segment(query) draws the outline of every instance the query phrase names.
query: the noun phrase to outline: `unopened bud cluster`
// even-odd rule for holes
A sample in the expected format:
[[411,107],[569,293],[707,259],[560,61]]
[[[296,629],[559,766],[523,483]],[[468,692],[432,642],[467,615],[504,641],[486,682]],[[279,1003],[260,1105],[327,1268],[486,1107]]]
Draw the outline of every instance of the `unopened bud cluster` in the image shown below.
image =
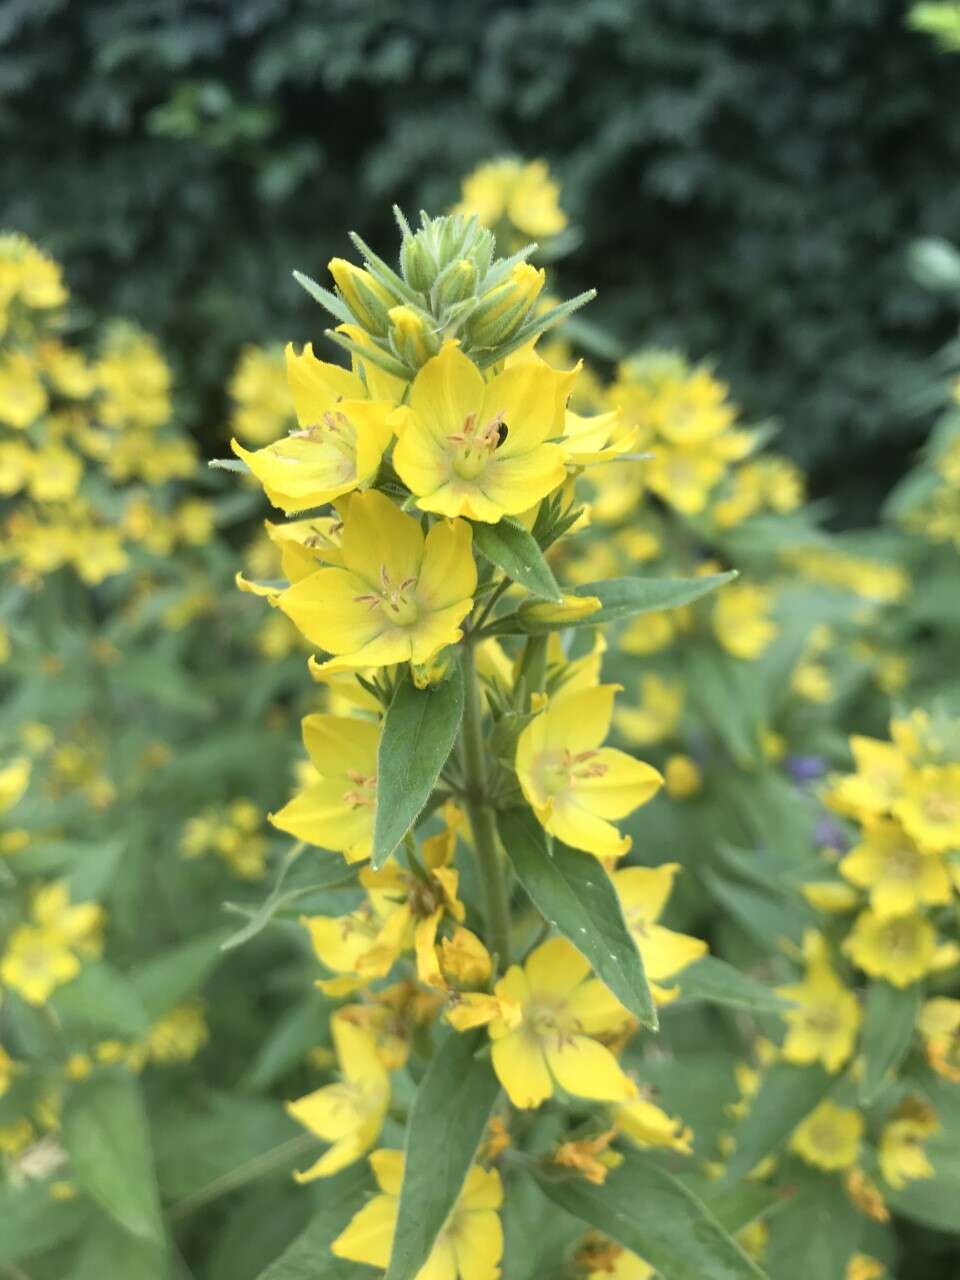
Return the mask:
[[395,211],[402,238],[397,271],[371,251],[355,233],[351,237],[363,259],[363,266],[336,257],[328,265],[336,287],[333,294],[303,277],[298,277],[311,294],[343,323],[331,336],[348,350],[407,381],[451,338],[482,368],[490,367],[576,310],[593,296],[591,291],[546,311],[538,311],[537,303],[544,286],[544,271],[526,260],[538,247],[533,243],[508,259],[496,259],[494,235],[475,218],[457,214],[433,218],[421,213],[421,226],[414,232],[399,210]]

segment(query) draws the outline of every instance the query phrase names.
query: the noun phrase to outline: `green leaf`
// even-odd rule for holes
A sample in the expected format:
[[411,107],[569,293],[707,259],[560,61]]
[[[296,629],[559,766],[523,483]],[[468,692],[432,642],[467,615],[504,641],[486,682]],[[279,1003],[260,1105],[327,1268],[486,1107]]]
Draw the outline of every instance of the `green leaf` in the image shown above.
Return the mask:
[[[223,951],[234,949],[249,941],[267,927],[276,914],[300,899],[315,892],[344,887],[356,880],[359,868],[346,866],[339,854],[320,854],[330,861],[316,870],[309,866],[310,857],[304,853],[302,846],[294,846],[286,856],[280,867],[273,889],[257,908],[250,910],[235,903],[225,903],[224,907],[232,912],[247,916],[247,922],[236,932],[227,937],[220,945]],[[295,863],[303,869],[301,885],[283,890],[290,869]]]
[[546,835],[530,809],[518,807],[501,813],[497,818],[501,841],[523,887],[541,914],[589,960],[597,976],[642,1024],[656,1030],[658,1020],[639,951],[626,924],[617,894],[601,863],[596,858],[554,842],[552,853],[548,850]]
[[474,545],[483,556],[531,593],[555,603],[562,602],[562,594],[537,542],[523,526],[509,517],[505,517],[496,524],[474,523]]
[[165,1244],[158,1245],[130,1235],[107,1219],[95,1224],[85,1236],[78,1253],[75,1267],[70,1273],[70,1280],[102,1280],[108,1276],[115,1276],[124,1280],[168,1280],[171,1274],[171,1259]]
[[717,575],[681,579],[659,578],[622,578],[577,585],[570,588],[570,595],[599,598],[602,606],[590,615],[577,619],[558,622],[544,622],[515,613],[496,620],[490,627],[490,631],[505,634],[545,634],[556,629],[602,626],[644,613],[665,610],[688,604],[737,577],[735,571]]
[[91,961],[84,964],[76,978],[56,991],[51,1000],[52,1007],[66,1028],[83,1030],[135,1039],[146,1034],[151,1021],[136,990],[126,978],[103,961]]
[[354,323],[354,318],[348,308],[337,295],[320,285],[305,273],[295,270],[291,273],[296,282],[316,301],[337,319],[344,323]]
[[727,1164],[724,1185],[728,1185],[747,1175],[763,1158],[777,1150],[799,1124],[826,1096],[835,1084],[835,1077],[818,1065],[800,1067],[784,1062],[777,1062],[766,1071],[746,1116],[734,1132],[735,1148]]
[[644,1259],[668,1280],[763,1280],[763,1272],[736,1243],[705,1206],[683,1183],[652,1161],[630,1151],[619,1167],[609,1173],[602,1187],[580,1178],[559,1178],[540,1173],[538,1182],[548,1198]]
[[140,1239],[159,1245],[165,1239],[147,1123],[138,1081],[125,1070],[99,1072],[70,1091],[64,1112],[62,1126],[63,1142],[71,1161],[71,1173],[79,1188],[87,1193],[124,1229]]
[[418,690],[408,679],[400,684],[385,717],[378,753],[377,803],[372,860],[373,868],[379,868],[396,849],[427,803],[455,742],[463,711],[463,682],[459,665],[453,661],[449,677],[440,684]]
[[866,1107],[873,1103],[904,1057],[912,1041],[921,999],[921,984],[915,983],[903,989],[898,989],[885,982],[871,983],[867,994],[862,1039],[864,1067],[859,1084],[859,1101]]
[[[77,1232],[89,1216],[90,1206],[77,1200],[57,1203],[51,1200],[49,1187],[46,1183],[26,1182],[20,1186],[8,1185],[0,1188],[0,1264],[12,1263],[30,1258],[67,1240]],[[10,1276],[19,1274],[11,1270]]]
[[759,981],[741,972],[733,966],[712,955],[705,955],[678,975],[676,981],[680,988],[678,1003],[700,1001],[725,1005],[757,1013],[780,1013],[791,1004]]
[[222,959],[221,945],[225,936],[222,930],[201,937],[149,960],[131,971],[129,977],[152,1022],[160,1017],[181,1001],[196,993],[209,975]]
[[96,848],[84,853],[82,859],[78,859],[75,868],[66,879],[71,902],[78,902],[98,898],[111,882],[127,843],[124,837],[118,836],[104,842]]
[[385,1280],[413,1280],[425,1263],[460,1193],[500,1090],[488,1057],[474,1057],[486,1038],[480,1030],[463,1034],[451,1031],[435,1054],[421,1082],[411,1108],[406,1137],[404,1170],[393,1248]]
[[356,1280],[358,1273],[357,1264],[334,1257],[330,1252],[330,1246],[346,1227],[353,1216],[361,1207],[372,1180],[366,1160],[355,1164],[323,1182],[322,1207],[303,1232],[280,1257],[262,1272],[258,1280]]

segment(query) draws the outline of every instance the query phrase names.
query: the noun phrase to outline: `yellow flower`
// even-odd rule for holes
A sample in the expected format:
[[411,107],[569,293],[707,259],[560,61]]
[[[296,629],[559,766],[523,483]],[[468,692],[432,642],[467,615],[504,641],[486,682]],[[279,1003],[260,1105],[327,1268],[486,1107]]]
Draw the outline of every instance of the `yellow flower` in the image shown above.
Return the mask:
[[702,774],[696,762],[686,755],[676,754],[668,758],[664,771],[666,790],[672,799],[685,799],[697,794],[702,788],[703,783]]
[[936,936],[933,926],[920,914],[882,917],[869,908],[859,914],[841,948],[857,966],[873,977],[885,979],[898,988],[906,987],[938,967]]
[[48,938],[90,956],[98,955],[102,949],[102,934],[105,917],[102,907],[96,902],[85,902],[70,906],[69,901],[69,890],[64,880],[47,883],[34,896],[32,910],[34,920],[45,932]]
[[596,1232],[589,1232],[575,1255],[576,1263],[582,1270],[587,1280],[652,1280],[655,1274],[654,1269],[640,1257]]
[[11,934],[5,951],[0,959],[0,982],[16,991],[29,1003],[35,1005],[43,1005],[57,987],[72,980],[79,972],[80,964],[73,952],[55,935],[48,934],[46,930],[30,925],[19,925]]
[[[417,1280],[498,1280],[503,1249],[503,1235],[498,1211],[504,1199],[499,1172],[474,1166],[469,1172],[454,1207],[439,1234],[426,1262],[417,1274]],[[348,1226],[331,1244],[331,1252],[338,1257],[384,1269],[388,1266],[397,1222],[404,1158],[400,1151],[381,1149],[371,1155],[370,1160],[380,1191],[353,1218]]]
[[0,769],[0,813],[5,812],[15,806],[22,797],[26,790],[29,783],[32,767],[30,760],[24,756],[15,759]]
[[659,1004],[667,1003],[676,996],[678,988],[664,988],[660,983],[676,975],[707,952],[707,945],[703,940],[668,929],[657,923],[668,901],[679,865],[672,863],[654,867],[630,867],[613,873],[611,878],[621,904],[626,922],[640,952],[655,1001]]
[[234,403],[231,419],[231,432],[246,443],[264,445],[285,433],[292,421],[293,414],[282,354],[278,348],[267,349],[249,345],[242,349],[228,387],[229,394]]
[[618,706],[613,719],[617,728],[631,745],[638,746],[651,745],[671,736],[678,725],[685,704],[685,689],[682,683],[664,679],[652,672],[641,677],[638,688],[639,699],[637,705]]
[[907,772],[908,764],[901,750],[890,742],[853,735],[849,741],[856,768],[855,772],[835,779],[825,798],[830,807],[844,815],[859,818],[868,815],[883,815],[889,811],[898,797]]
[[471,931],[458,925],[450,939],[443,938],[441,942],[441,968],[445,977],[461,988],[483,987],[489,979],[492,971],[492,960],[489,952],[480,939]]
[[490,1024],[493,1069],[514,1105],[521,1108],[535,1108],[554,1094],[557,1086],[573,1095],[604,1101],[625,1101],[636,1096],[636,1086],[622,1071],[613,1053],[594,1037],[622,1030],[631,1021],[628,1013],[600,981],[589,976],[589,964],[565,939],[553,938],[540,945],[528,956],[523,967],[513,964],[494,989],[497,1000],[519,1011],[519,1020],[496,1013]]
[[738,582],[729,584],[718,593],[712,612],[713,629],[719,643],[729,654],[744,660],[754,660],[760,657],[779,634],[779,628],[769,615],[774,603],[771,592],[752,583]]
[[952,1082],[960,1084],[960,1000],[946,997],[936,997],[923,1004],[918,1021],[918,1028],[924,1040],[928,1061],[936,1072]]
[[892,1119],[883,1128],[879,1142],[878,1155],[881,1172],[886,1182],[896,1190],[902,1189],[908,1182],[932,1177],[936,1174],[923,1147],[923,1142],[941,1128],[934,1110],[920,1099],[908,1097],[899,1106]]
[[147,1047],[151,1060],[158,1063],[167,1064],[190,1061],[210,1038],[204,1016],[204,1002],[197,997],[174,1007],[152,1025],[147,1037]]
[[619,1105],[614,1112],[617,1127],[642,1149],[665,1148],[684,1154],[691,1154],[693,1136],[692,1131],[677,1117],[672,1117],[647,1099],[638,1098]]
[[893,806],[893,810],[907,832],[925,852],[934,853],[960,848],[960,763],[943,766],[929,765],[908,773],[904,780],[900,797]]
[[377,757],[380,734],[379,726],[372,722],[314,713],[302,721],[303,739],[317,776],[283,808],[269,819],[274,826],[312,845],[342,853],[348,862],[362,861],[371,854],[376,805]]
[[475,214],[483,226],[493,229],[504,218],[524,236],[534,239],[555,236],[567,226],[567,219],[559,204],[559,187],[550,177],[548,166],[540,160],[525,163],[513,158],[503,158],[481,165],[462,181],[461,199],[455,210],[465,214]]
[[609,1171],[622,1163],[622,1156],[608,1148],[618,1132],[614,1126],[595,1136],[567,1141],[559,1145],[550,1158],[550,1163],[562,1168],[572,1169],[592,1185],[603,1185]]
[[707,505],[709,494],[723,476],[726,463],[708,446],[676,447],[658,443],[653,446],[653,457],[644,464],[644,477],[648,488],[664,501],[686,516],[694,516],[703,512]]
[[459,640],[462,635],[459,624],[472,608],[477,571],[471,550],[472,532],[466,521],[437,522],[424,538],[419,521],[400,512],[385,495],[373,491],[352,496],[346,512],[341,544],[343,567],[323,567],[281,593],[276,602],[310,640],[335,656],[323,665],[326,670],[378,667],[400,662],[426,663],[442,648]]
[[244,460],[262,484],[270,501],[288,514],[323,505],[344,494],[371,484],[393,432],[387,421],[394,407],[390,401],[369,399],[359,378],[348,370],[317,360],[309,343],[298,357],[291,344],[286,348],[287,372],[300,430],[251,453],[234,440],[230,444],[236,454]]
[[631,840],[622,836],[609,819],[622,818],[653,797],[663,780],[657,770],[617,749],[601,746],[610,726],[616,685],[604,685],[555,697],[521,732],[517,745],[516,768],[523,794],[546,830],[568,844],[601,857],[618,857],[630,848]]
[[83,473],[83,463],[77,455],[61,445],[50,444],[34,453],[28,489],[31,498],[38,502],[62,502],[71,497],[77,492]]
[[295,1174],[297,1181],[302,1182],[333,1175],[358,1159],[370,1149],[380,1133],[390,1101],[389,1075],[378,1054],[375,1042],[369,1033],[345,1018],[335,1015],[331,1020],[331,1031],[342,1078],[341,1082],[323,1087],[287,1105],[289,1114],[312,1133],[332,1145],[307,1171]]
[[565,481],[564,449],[548,440],[562,433],[564,405],[577,372],[559,373],[536,358],[516,363],[485,383],[481,372],[451,341],[417,373],[410,391],[409,405],[397,409],[390,420],[399,435],[392,462],[399,476],[413,492],[421,509],[450,517],[463,516],[489,523],[526,511]]
[[47,409],[48,399],[47,394],[30,357],[23,353],[19,352],[7,355],[0,364],[0,422],[19,430],[29,427]]
[[864,840],[853,848],[840,862],[840,871],[853,884],[870,891],[870,906],[877,916],[882,918],[913,913],[922,905],[948,904],[951,897],[951,883],[946,867],[938,855],[921,852],[897,821],[866,818],[864,822]]
[[848,1168],[856,1163],[864,1128],[863,1117],[858,1110],[839,1106],[829,1099],[825,1099],[795,1128],[789,1147],[811,1165],[829,1172]]
[[854,1252],[848,1261],[844,1280],[881,1280],[886,1273],[886,1268],[878,1259],[861,1252]]
[[786,1061],[799,1064],[821,1062],[831,1072],[837,1072],[852,1054],[861,1020],[861,1012],[856,996],[843,985],[830,965],[824,940],[819,934],[808,933],[804,944],[807,966],[804,982],[777,988],[778,994],[793,1002],[795,1007],[785,1009],[782,1015],[789,1028],[782,1049],[782,1056]]

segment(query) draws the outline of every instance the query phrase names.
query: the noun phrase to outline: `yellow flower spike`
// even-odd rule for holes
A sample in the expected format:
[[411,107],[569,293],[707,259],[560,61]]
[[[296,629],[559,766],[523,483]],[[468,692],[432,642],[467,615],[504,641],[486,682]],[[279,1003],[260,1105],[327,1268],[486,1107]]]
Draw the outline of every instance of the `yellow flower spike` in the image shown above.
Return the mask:
[[856,996],[843,985],[830,965],[822,937],[809,933],[805,941],[807,969],[803,983],[779,987],[776,993],[793,1002],[795,1007],[785,1009],[782,1015],[789,1028],[782,1047],[782,1056],[786,1061],[799,1064],[820,1062],[831,1072],[835,1073],[848,1061],[853,1051],[862,1016]]
[[309,640],[335,656],[322,665],[324,670],[360,669],[406,662],[425,663],[442,648],[461,639],[460,623],[472,608],[477,572],[471,549],[473,532],[465,521],[435,523],[424,539],[419,521],[400,512],[384,494],[372,491],[353,495],[345,515],[342,542],[343,568],[323,568],[284,591],[277,603]]
[[924,1041],[928,1061],[933,1070],[953,1083],[960,1083],[960,1000],[947,997],[936,997],[924,1003],[918,1021],[918,1028]]
[[302,720],[303,739],[317,776],[278,812],[268,817],[272,825],[310,844],[342,853],[348,862],[363,861],[371,854],[376,806],[377,760],[380,730],[374,722],[315,713]]
[[399,436],[392,460],[399,476],[413,492],[421,509],[450,517],[462,516],[489,523],[524,512],[565,481],[563,449],[549,440],[560,431],[562,407],[576,373],[559,373],[541,362],[527,361],[511,366],[486,383],[477,367],[452,343],[446,343],[440,353],[421,368],[411,386],[408,405],[397,409],[389,420]]
[[902,793],[893,806],[894,813],[905,829],[926,853],[939,853],[960,847],[960,763],[941,766],[929,765],[908,773],[903,782]]
[[828,1172],[849,1168],[856,1163],[864,1130],[864,1119],[858,1110],[839,1106],[829,1099],[825,1099],[795,1129],[790,1141],[790,1148],[809,1164]]
[[[504,1198],[499,1172],[474,1166],[470,1170],[455,1204],[418,1276],[422,1280],[498,1280],[503,1249],[503,1235],[499,1213]],[[370,1161],[381,1192],[364,1205],[330,1247],[334,1256],[384,1269],[388,1266],[397,1222],[404,1161],[402,1152],[382,1149],[371,1154]]]
[[936,933],[932,924],[918,913],[882,918],[868,908],[860,913],[842,945],[843,950],[857,966],[872,977],[885,979],[898,988],[906,987],[935,969],[937,965]]
[[664,1148],[684,1154],[692,1153],[693,1132],[679,1118],[670,1116],[658,1106],[643,1097],[619,1105],[613,1113],[617,1128],[642,1149]]
[[923,1141],[939,1131],[940,1125],[935,1112],[927,1103],[917,1097],[907,1097],[898,1107],[893,1117],[882,1129],[878,1150],[879,1164],[884,1180],[896,1190],[902,1189],[908,1182],[935,1177],[935,1171],[923,1147]]
[[864,819],[863,841],[852,848],[840,863],[840,872],[852,883],[870,892],[870,907],[879,918],[910,914],[924,905],[942,905],[951,900],[952,886],[947,868],[939,855],[921,852],[896,820]]
[[527,958],[523,967],[513,965],[495,987],[496,998],[520,1009],[520,1025],[511,1025],[514,1019],[497,1015],[489,1025],[494,1070],[515,1107],[534,1108],[553,1095],[558,1086],[572,1095],[603,1101],[625,1101],[636,1096],[636,1085],[621,1069],[613,1053],[594,1037],[619,1031],[630,1022],[630,1015],[600,981],[590,977],[589,964],[566,939],[554,938],[540,945]]
[[618,857],[630,849],[631,839],[622,836],[610,820],[621,818],[652,798],[662,783],[661,775],[652,767],[619,750],[601,746],[610,726],[617,685],[606,685],[553,697],[519,735],[515,765],[522,792],[546,830],[571,846],[604,857]]
[[330,1176],[356,1161],[370,1149],[380,1133],[390,1101],[389,1075],[378,1054],[375,1041],[369,1032],[336,1015],[331,1019],[331,1029],[342,1080],[287,1104],[288,1114],[313,1134],[332,1145],[308,1170],[294,1174],[299,1183]]
[[667,1003],[677,995],[677,989],[664,988],[660,983],[675,976],[707,952],[707,944],[703,940],[668,929],[657,923],[671,894],[679,864],[671,863],[654,868],[644,867],[630,867],[613,873],[611,878],[621,904],[626,922],[640,952],[652,993],[657,1004]]
[[395,406],[388,400],[369,400],[359,379],[345,369],[316,360],[309,343],[299,357],[287,346],[287,369],[300,429],[254,452],[246,449],[234,439],[230,447],[247,465],[263,486],[269,500],[288,514],[325,504],[372,482],[393,433],[387,421]]

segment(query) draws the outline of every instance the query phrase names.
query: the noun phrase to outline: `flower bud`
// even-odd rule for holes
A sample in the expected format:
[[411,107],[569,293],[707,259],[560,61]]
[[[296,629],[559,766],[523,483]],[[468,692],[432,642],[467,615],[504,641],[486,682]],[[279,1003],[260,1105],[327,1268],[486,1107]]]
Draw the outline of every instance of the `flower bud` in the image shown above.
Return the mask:
[[475,266],[469,259],[461,258],[454,262],[440,280],[437,293],[439,303],[444,307],[462,301],[472,295],[475,290],[477,281],[477,271]]
[[419,368],[439,350],[439,341],[423,316],[411,307],[403,305],[389,309],[389,335],[391,344],[398,357],[414,368]]
[[401,246],[400,257],[401,270],[406,283],[419,292],[426,293],[432,288],[437,276],[437,266],[432,255],[419,235],[405,237]]
[[377,336],[384,336],[389,326],[388,309],[395,300],[385,288],[367,271],[344,259],[334,258],[328,263],[328,268],[335,281],[339,293],[354,316],[364,329]]
[[541,291],[545,281],[544,269],[537,269],[526,263],[519,263],[513,267],[508,278],[484,296],[468,322],[468,336],[478,346],[493,347],[511,337],[523,322]]

